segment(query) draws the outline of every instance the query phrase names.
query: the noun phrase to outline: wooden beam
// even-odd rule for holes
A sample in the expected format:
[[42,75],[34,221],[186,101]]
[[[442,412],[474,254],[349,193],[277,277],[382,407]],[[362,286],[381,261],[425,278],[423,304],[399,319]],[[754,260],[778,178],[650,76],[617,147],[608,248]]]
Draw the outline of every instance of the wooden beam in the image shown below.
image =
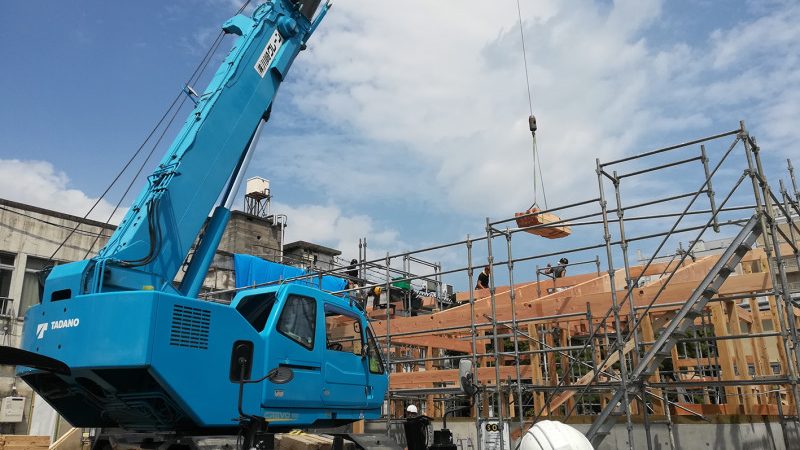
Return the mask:
[[472,354],[471,342],[460,340],[453,338],[429,335],[423,336],[410,336],[392,337],[391,341],[394,346],[396,344],[423,347],[432,347],[438,349],[443,349],[460,352],[468,354]]
[[[642,316],[641,320],[642,332],[642,338],[647,342],[655,342],[655,335],[650,314],[649,313]],[[668,407],[663,400],[659,400],[654,398],[652,402],[655,414],[660,415],[665,414],[665,407]],[[660,379],[660,374],[658,369],[656,369],[653,375],[648,379],[652,382],[658,382]],[[663,393],[661,389],[653,389],[652,392],[659,397],[664,398]],[[643,350],[648,351],[650,346],[648,346]]]
[[[414,372],[398,372],[390,374],[390,383],[391,389],[429,388],[435,384],[446,383],[457,386],[461,383],[458,379],[459,372],[458,369],[445,369],[443,370],[430,370]],[[490,385],[495,385],[495,367],[484,367],[478,369],[478,377],[481,384]],[[501,381],[516,377],[516,370],[514,366],[500,366]],[[530,378],[531,372],[530,366],[520,366],[521,377]]]
[[[722,370],[721,377],[722,381],[732,381],[736,379],[734,367],[734,351],[729,340],[716,341],[719,355],[719,362]],[[718,337],[724,337],[729,335],[725,313],[721,304],[717,303],[710,304],[711,312],[711,321],[714,328],[714,334]],[[724,388],[726,395],[726,403],[731,406],[736,407],[740,406],[738,390],[735,386],[727,386]]]
[[[537,299],[534,293],[518,291],[517,320],[564,314],[585,312],[587,302],[591,305],[592,311],[605,312],[610,308],[611,300],[607,275],[577,286]],[[393,318],[391,324],[392,333],[433,330],[459,326],[467,328],[470,324],[469,304],[423,317]],[[771,281],[768,273],[754,273],[729,277],[720,289],[720,295],[740,294],[771,289]],[[655,304],[683,302],[688,298],[697,286],[698,281],[671,282],[660,295]],[[638,306],[649,304],[661,287],[656,284],[636,289],[633,293],[634,304]],[[511,320],[510,301],[507,295],[497,295],[496,299],[497,307],[496,320]],[[491,314],[490,305],[486,304],[481,305],[475,304],[475,321],[479,323],[487,321],[483,314]],[[383,320],[372,322],[376,334],[386,334],[386,324]],[[617,292],[618,299],[623,299],[628,293],[623,290]],[[699,271],[692,272],[695,276],[699,276]]]

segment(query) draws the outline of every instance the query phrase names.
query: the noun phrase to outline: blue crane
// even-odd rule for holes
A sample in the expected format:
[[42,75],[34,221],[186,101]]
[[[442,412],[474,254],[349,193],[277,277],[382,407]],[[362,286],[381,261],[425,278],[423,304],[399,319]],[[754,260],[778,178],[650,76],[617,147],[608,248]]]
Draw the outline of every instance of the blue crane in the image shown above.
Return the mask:
[[[223,24],[223,31],[238,37],[202,96],[190,91],[196,105],[142,191],[104,248],[92,259],[55,266],[46,279],[41,302],[26,313],[21,349],[2,348],[1,362],[19,365],[17,374],[74,426],[177,432],[192,435],[235,433],[244,422],[254,429],[266,424],[272,429],[345,424],[359,419],[379,417],[389,379],[364,312],[345,299],[302,285],[275,286],[240,291],[229,305],[199,300],[198,294],[230,215],[230,206],[278,89],[293,62],[328,11],[330,4],[320,5],[320,0],[268,0],[248,16],[240,13]],[[188,258],[188,268],[179,286],[172,281]]]

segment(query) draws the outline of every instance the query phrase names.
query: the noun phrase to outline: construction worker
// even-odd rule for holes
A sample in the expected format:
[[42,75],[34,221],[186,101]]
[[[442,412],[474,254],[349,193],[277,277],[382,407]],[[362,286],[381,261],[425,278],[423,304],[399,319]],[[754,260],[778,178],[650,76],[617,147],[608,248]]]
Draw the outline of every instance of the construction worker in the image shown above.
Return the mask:
[[403,423],[406,440],[407,450],[424,450],[428,449],[427,443],[430,424],[430,420],[426,416],[420,415],[416,406],[412,404],[406,408],[404,425]]
[[561,278],[565,276],[566,274],[566,269],[569,262],[567,258],[561,258],[558,265],[553,269],[553,277],[556,278]]
[[479,275],[475,288],[476,290],[485,289],[489,289],[489,278],[491,271],[491,266],[487,265],[484,269]]
[[359,260],[355,259],[352,259],[346,273],[348,277],[350,283],[357,284],[359,271],[357,265]]
[[380,299],[382,291],[381,287],[377,286],[369,289],[367,295],[367,302],[371,296],[373,298],[372,303],[373,309],[378,309],[380,306]]

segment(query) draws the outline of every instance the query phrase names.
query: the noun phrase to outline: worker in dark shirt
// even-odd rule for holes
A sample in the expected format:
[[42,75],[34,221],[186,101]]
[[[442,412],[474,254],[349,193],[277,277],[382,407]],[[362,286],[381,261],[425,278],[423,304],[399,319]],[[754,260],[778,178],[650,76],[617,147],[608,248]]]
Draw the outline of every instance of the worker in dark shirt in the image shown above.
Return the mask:
[[485,289],[489,288],[489,276],[491,272],[491,266],[487,265],[484,269],[479,275],[475,288],[476,290]]
[[346,273],[348,277],[348,280],[350,283],[357,284],[358,274],[359,273],[357,265],[359,260],[352,259]]
[[566,274],[566,269],[569,262],[567,258],[561,258],[558,265],[552,270],[553,276],[555,278],[563,278]]

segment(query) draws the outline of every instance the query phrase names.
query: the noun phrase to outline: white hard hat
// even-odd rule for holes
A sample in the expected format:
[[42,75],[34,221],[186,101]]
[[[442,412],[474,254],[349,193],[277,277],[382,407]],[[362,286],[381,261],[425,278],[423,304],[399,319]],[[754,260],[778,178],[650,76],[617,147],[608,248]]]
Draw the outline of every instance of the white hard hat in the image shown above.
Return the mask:
[[554,421],[540,421],[530,428],[523,437],[520,444],[520,450],[593,450],[593,446],[580,431],[568,425]]
[[412,404],[413,405],[409,405],[406,410],[409,413],[414,413],[414,414],[418,413],[418,410],[416,406]]

